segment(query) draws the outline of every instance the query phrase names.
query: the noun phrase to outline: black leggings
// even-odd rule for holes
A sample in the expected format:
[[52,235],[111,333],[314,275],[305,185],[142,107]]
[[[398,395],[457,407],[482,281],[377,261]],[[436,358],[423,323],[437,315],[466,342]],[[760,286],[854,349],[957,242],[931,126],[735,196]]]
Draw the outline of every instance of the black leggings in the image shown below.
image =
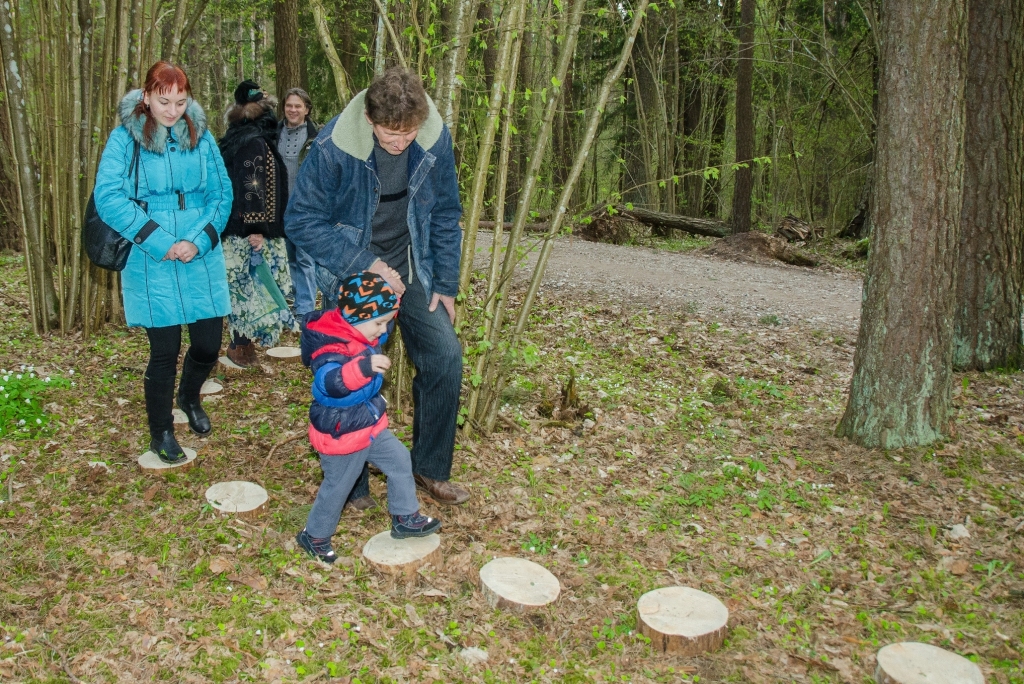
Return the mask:
[[[182,325],[146,328],[150,344],[150,358],[145,377],[152,381],[169,381],[172,385],[176,376],[178,356],[181,348]],[[223,330],[223,318],[218,317],[201,320],[188,324],[190,340],[189,354],[197,363],[214,363],[218,358]]]

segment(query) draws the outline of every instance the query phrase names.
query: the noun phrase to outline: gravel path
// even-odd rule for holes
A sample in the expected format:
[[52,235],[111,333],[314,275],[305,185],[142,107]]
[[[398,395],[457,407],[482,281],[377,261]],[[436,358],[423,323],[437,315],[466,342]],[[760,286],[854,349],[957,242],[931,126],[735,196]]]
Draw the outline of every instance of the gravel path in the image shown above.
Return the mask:
[[[713,315],[719,318],[755,320],[773,314],[784,324],[802,323],[811,327],[855,332],[859,324],[862,288],[860,276],[824,268],[810,269],[784,265],[762,265],[691,253],[674,253],[643,247],[620,246],[565,237],[557,239],[541,289],[548,297],[562,295],[594,302],[604,301],[622,303],[642,300],[645,304]],[[492,233],[481,231],[478,237],[475,263],[476,269],[487,268]],[[520,268],[517,278],[521,283],[529,279],[538,249],[530,252],[530,268]],[[652,301],[652,287],[660,287],[660,302]]]

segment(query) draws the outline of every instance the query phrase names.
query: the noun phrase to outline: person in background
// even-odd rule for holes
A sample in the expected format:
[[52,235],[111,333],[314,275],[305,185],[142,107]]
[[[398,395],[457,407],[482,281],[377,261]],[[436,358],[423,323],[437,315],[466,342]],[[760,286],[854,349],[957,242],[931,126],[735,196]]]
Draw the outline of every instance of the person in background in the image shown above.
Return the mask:
[[[129,92],[118,106],[121,125],[110,134],[98,166],[94,197],[100,219],[134,244],[121,277],[126,324],[145,328],[150,346],[150,356],[143,381],[151,449],[165,463],[174,464],[187,460],[175,437],[171,410],[183,325],[188,325],[190,345],[185,355],[176,401],[188,418],[189,428],[198,435],[209,435],[212,426],[200,402],[200,388],[217,362],[221,342],[223,318],[231,309],[220,235],[224,229],[232,207],[233,189],[201,106],[192,99],[189,81],[182,68],[161,60],[148,69],[143,89]],[[131,167],[138,150],[138,168]]]
[[292,312],[286,307],[269,307],[264,285],[258,276],[261,262],[267,265],[282,296],[291,294],[292,284],[287,265],[283,218],[288,196],[287,169],[277,150],[277,120],[274,114],[275,100],[267,97],[257,83],[246,79],[234,91],[235,102],[226,114],[228,129],[219,144],[234,191],[234,201],[224,236],[225,259],[231,298],[231,314],[228,320],[232,336],[227,355],[232,362],[244,368],[258,365],[254,341],[267,348],[276,345],[283,328],[299,330]]
[[[278,150],[287,169],[289,197],[292,194],[299,167],[318,133],[318,129],[311,117],[312,102],[307,92],[301,88],[292,88],[286,92],[283,100],[284,118],[278,122]],[[297,248],[286,235],[286,243],[288,251],[288,264],[294,288],[294,310],[297,318],[301,321],[304,316],[315,308],[317,291],[315,279],[315,262],[304,250]]]
[[[461,255],[461,207],[451,134],[424,88],[422,79],[412,70],[394,67],[375,79],[368,89],[356,95],[343,111],[321,130],[300,169],[286,218],[288,236],[316,260],[317,283],[322,293],[337,292],[339,279],[353,272],[370,271],[382,276],[402,299],[402,315],[397,319],[404,344],[416,371],[413,383],[414,414],[411,456],[417,486],[441,504],[456,505],[467,501],[470,493],[450,480],[462,377],[462,348],[453,326]],[[353,507],[364,510],[375,506],[364,474],[349,496]]]

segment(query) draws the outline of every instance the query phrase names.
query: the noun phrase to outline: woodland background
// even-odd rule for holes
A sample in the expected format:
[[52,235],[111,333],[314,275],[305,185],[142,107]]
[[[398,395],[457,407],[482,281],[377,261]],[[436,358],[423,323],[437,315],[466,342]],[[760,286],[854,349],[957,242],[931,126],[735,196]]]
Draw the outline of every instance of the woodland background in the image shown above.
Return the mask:
[[[493,3],[476,0],[291,0],[257,2],[205,0],[28,0],[12,3],[0,18],[14,30],[3,41],[4,60],[15,63],[16,83],[0,83],[8,97],[0,111],[0,246],[27,251],[37,287],[33,317],[38,329],[90,329],[120,318],[116,276],[92,269],[80,253],[77,234],[104,141],[115,125],[115,104],[158,57],[182,63],[217,136],[224,131],[223,115],[236,82],[252,76],[271,93],[302,85],[312,96],[316,121],[324,124],[383,67],[405,62],[422,74],[454,132],[468,214],[479,194],[481,220],[513,219],[531,156],[538,138],[549,135],[528,209],[530,220],[550,218],[582,145],[589,153],[567,203],[570,224],[605,206],[625,205],[695,217],[730,218],[736,168],[751,171],[753,221],[771,227],[788,212],[835,233],[858,217],[854,232],[863,224],[872,155],[878,52],[872,27],[878,7],[853,0],[748,0],[744,18],[737,0],[650,3],[632,46],[626,45],[635,3],[580,2],[578,37],[573,45],[574,13],[559,1],[526,0],[513,51],[501,52],[502,21],[511,22],[519,3]],[[736,156],[737,68],[743,26],[750,28],[751,75],[739,84],[753,99],[747,109],[753,135]],[[498,117],[510,127],[507,158],[483,149],[495,79],[505,92]],[[587,122],[602,94],[599,85],[624,54],[624,47],[633,47],[610,91],[592,141],[585,143]],[[501,201],[494,172],[507,167],[507,191]],[[557,100],[550,132],[543,128],[545,104]],[[478,194],[472,187],[483,167],[491,178]],[[564,78],[559,78],[559,61],[569,45],[570,56]]]

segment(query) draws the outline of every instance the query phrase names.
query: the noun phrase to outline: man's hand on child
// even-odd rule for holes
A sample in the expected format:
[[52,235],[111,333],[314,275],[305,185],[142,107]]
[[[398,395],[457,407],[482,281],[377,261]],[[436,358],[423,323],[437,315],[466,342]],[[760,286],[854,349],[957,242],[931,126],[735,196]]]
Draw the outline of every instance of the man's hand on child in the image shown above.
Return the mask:
[[376,354],[371,356],[371,367],[374,373],[382,373],[388,370],[392,364],[390,360],[386,355]]
[[382,260],[378,259],[369,267],[366,270],[379,275],[388,283],[399,297],[405,294],[406,287],[397,271],[386,264]]

